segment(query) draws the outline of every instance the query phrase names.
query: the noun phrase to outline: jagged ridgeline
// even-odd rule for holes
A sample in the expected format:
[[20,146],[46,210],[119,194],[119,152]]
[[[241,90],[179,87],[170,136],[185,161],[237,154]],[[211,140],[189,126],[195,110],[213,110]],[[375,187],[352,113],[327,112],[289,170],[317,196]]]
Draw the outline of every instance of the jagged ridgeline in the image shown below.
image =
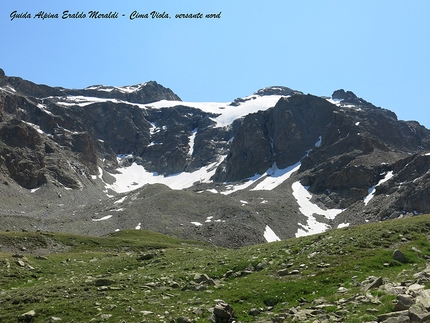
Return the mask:
[[234,247],[319,233],[329,229],[426,213],[430,212],[429,172],[430,152],[430,131],[416,121],[399,121],[393,112],[375,106],[349,91],[336,90],[331,97],[319,97],[281,86],[271,86],[230,102],[184,102],[171,90],[153,81],[131,86],[94,85],[83,89],[69,89],[36,84],[17,77],[9,77],[0,69],[0,197],[2,202],[0,221],[4,229],[46,230],[95,235],[130,229],[146,229],[184,238],[205,240],[217,245]]

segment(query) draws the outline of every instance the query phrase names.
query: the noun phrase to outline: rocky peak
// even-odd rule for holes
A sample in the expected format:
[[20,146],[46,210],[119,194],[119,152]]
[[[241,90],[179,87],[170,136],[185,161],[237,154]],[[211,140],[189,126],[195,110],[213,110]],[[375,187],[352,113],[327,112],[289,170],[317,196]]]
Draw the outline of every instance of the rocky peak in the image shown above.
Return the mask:
[[292,89],[284,86],[271,86],[269,87],[263,88],[255,92],[254,91],[254,95],[266,96],[267,95],[274,95],[291,96],[297,94],[303,94],[303,92],[295,90]]
[[333,100],[339,100],[345,103],[357,105],[368,104],[368,102],[358,97],[351,91],[345,91],[344,89],[340,89],[333,92],[332,97]]
[[0,86],[6,83],[6,76],[4,70],[0,68]]
[[96,85],[90,86],[84,89],[64,89],[65,93],[69,95],[78,95],[101,98],[113,98],[130,102],[143,104],[163,100],[182,101],[170,88],[166,88],[154,81],[150,81],[145,83],[128,86],[112,86]]

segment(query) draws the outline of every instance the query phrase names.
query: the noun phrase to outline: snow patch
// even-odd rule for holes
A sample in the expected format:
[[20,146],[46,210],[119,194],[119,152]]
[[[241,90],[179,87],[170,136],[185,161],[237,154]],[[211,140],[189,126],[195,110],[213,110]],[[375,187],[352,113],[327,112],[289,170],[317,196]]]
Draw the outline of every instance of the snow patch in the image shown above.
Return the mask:
[[136,230],[140,230],[141,228],[141,223],[137,223],[139,224],[135,227]]
[[198,129],[196,128],[192,131],[192,135],[189,138],[189,149],[188,156],[192,156],[193,154],[194,148],[194,144],[195,138],[197,134]]
[[377,184],[371,187],[368,191],[368,195],[363,199],[366,206],[369,202],[374,196],[376,189],[376,187],[382,184],[390,179],[394,176],[393,173],[393,171],[389,171],[384,177],[384,178],[380,180]]
[[104,221],[109,219],[113,216],[112,215],[108,215],[101,218],[97,219],[92,219],[93,223],[94,222]]
[[126,200],[127,196],[124,196],[124,197],[114,202],[114,204],[118,204],[122,203]]
[[305,187],[298,181],[292,184],[293,194],[299,205],[300,212],[308,218],[306,224],[298,224],[303,228],[299,228],[296,234],[296,238],[297,237],[320,233],[326,231],[330,227],[324,223],[318,222],[314,215],[315,214],[321,215],[328,219],[334,219],[337,215],[343,211],[343,209],[331,209],[323,210],[317,205],[311,202],[312,195],[308,192],[306,187]]
[[154,184],[158,183],[163,184],[172,189],[178,189],[178,190],[190,187],[197,182],[204,182],[209,183],[211,178],[215,173],[217,163],[213,163],[207,166],[193,172],[184,172],[166,176],[160,175],[156,173],[146,171],[143,166],[134,163],[130,166],[121,168],[118,168],[118,174],[109,174],[117,180],[112,184],[106,184],[106,187],[118,193],[122,193],[131,191],[141,187],[146,184]]
[[217,116],[211,119],[216,122],[216,127],[224,127],[231,124],[235,120],[251,113],[257,112],[261,110],[263,111],[275,106],[279,99],[287,96],[276,95],[266,96],[260,96],[252,95],[252,96],[244,98],[245,102],[241,102],[238,106],[230,106],[230,102],[187,102],[179,101],[163,100],[144,105],[137,105],[144,108],[154,108],[152,109],[172,107],[179,105],[196,108],[208,113],[217,114]]
[[252,187],[251,191],[266,190],[272,190],[280,185],[286,180],[295,172],[300,168],[302,162],[298,162],[293,165],[283,169],[279,169],[275,163],[266,173],[267,178],[265,178],[253,188]]
[[341,223],[339,224],[338,224],[337,228],[340,228],[349,227],[350,224],[348,223]]
[[315,147],[320,147],[322,143],[322,136],[319,136],[319,140],[315,143]]
[[255,181],[261,178],[261,175],[257,174],[256,175],[247,179],[247,181],[242,184],[230,184],[225,186],[227,190],[220,193],[224,195],[228,195],[237,191],[245,189],[255,183]]
[[264,233],[264,237],[268,243],[269,242],[281,241],[281,240],[268,225],[266,225]]
[[198,226],[202,226],[203,224],[199,222],[189,222],[192,224],[198,227]]

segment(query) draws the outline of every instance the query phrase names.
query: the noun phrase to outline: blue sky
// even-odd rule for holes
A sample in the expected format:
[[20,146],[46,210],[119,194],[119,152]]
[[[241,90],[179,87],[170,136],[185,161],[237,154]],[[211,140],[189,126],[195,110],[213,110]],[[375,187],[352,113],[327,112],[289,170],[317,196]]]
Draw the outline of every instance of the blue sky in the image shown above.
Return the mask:
[[[310,94],[330,96],[335,89],[350,90],[370,102],[393,111],[403,120],[416,120],[430,129],[430,1],[366,0],[355,1],[315,0],[228,0],[127,0],[123,1],[39,0],[2,0],[0,11],[1,46],[0,51],[0,66],[8,76],[19,76],[37,83],[72,88],[83,88],[94,84],[117,85],[131,85],[153,80],[171,89],[185,101],[228,101],[251,94],[260,88],[273,85],[284,85]],[[105,13],[119,12],[119,19],[60,19],[65,9],[72,13],[94,10]],[[221,19],[175,19],[175,13],[221,13]],[[141,13],[167,12],[171,19],[129,19],[130,14],[135,10]],[[40,19],[32,17],[40,11],[59,14],[59,19]],[[15,10],[19,13],[29,12],[31,19],[17,18],[11,21],[10,14]]]

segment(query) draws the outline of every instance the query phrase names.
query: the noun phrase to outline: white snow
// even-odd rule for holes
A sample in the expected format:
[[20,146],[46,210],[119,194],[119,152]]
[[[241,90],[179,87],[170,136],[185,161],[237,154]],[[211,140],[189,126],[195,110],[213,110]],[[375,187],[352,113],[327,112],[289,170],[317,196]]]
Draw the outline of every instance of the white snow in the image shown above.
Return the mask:
[[197,130],[199,129],[195,128],[192,132],[192,134],[189,138],[189,150],[188,155],[191,156],[192,156],[194,149],[194,144],[195,138],[197,134]]
[[131,191],[141,187],[146,184],[154,184],[158,183],[166,185],[172,189],[182,189],[190,187],[196,182],[208,182],[210,177],[214,175],[216,170],[215,165],[218,163],[213,163],[207,166],[193,172],[184,172],[167,176],[159,175],[159,174],[146,171],[143,166],[134,163],[130,166],[117,169],[119,173],[117,174],[109,174],[117,180],[112,184],[106,184],[106,187],[109,188],[118,193],[122,193]]
[[202,226],[202,223],[198,222],[189,222],[192,224],[196,226]]
[[300,224],[302,229],[299,228],[296,234],[296,237],[304,236],[319,233],[326,231],[330,227],[326,224],[317,221],[313,214],[323,215],[326,219],[334,219],[337,215],[343,211],[343,209],[332,209],[322,210],[319,206],[315,204],[310,201],[312,196],[302,184],[298,181],[292,184],[293,194],[299,204],[299,208],[300,212],[308,218],[306,224]]
[[382,184],[390,179],[394,176],[393,173],[393,171],[389,171],[384,177],[384,178],[380,180],[377,184],[371,187],[368,191],[369,194],[363,199],[366,206],[369,202],[374,196],[376,189],[376,187]]
[[29,122],[23,121],[23,122],[32,127],[39,133],[41,134],[45,134],[49,136],[51,134],[48,134],[44,132],[40,129],[40,126]]
[[131,93],[139,91],[142,87],[146,86],[147,83],[144,83],[135,85],[127,86],[112,86],[96,85],[87,87],[86,90],[94,90],[106,92],[110,92],[114,90],[116,90],[123,93]]
[[135,228],[136,230],[140,230],[141,228],[141,223],[139,223]]
[[92,221],[97,222],[107,220],[111,218],[112,216],[113,215],[108,215],[101,218],[97,219],[92,219]]
[[[185,106],[192,107],[208,113],[211,113],[219,115],[211,119],[216,122],[216,127],[222,127],[230,125],[233,121],[246,115],[252,113],[262,110],[263,111],[275,106],[279,99],[286,96],[275,95],[263,96],[253,95],[254,99],[246,100],[252,97],[243,98],[247,101],[241,103],[237,106],[229,106],[230,102],[186,102],[180,101],[162,100],[147,104],[138,104],[116,99],[106,98],[101,98],[81,96],[55,97],[49,97],[55,99],[57,104],[65,106],[69,106],[78,105],[82,107],[95,103],[102,102],[108,102],[129,104],[134,106],[138,106],[143,109],[156,109],[172,107],[180,105]],[[122,87],[123,92],[129,88],[131,92],[132,87]],[[107,89],[111,87],[97,87],[98,90]],[[96,87],[91,87],[87,89],[96,89]]]
[[30,192],[33,193],[40,189],[40,187],[36,187],[38,188],[31,189]]
[[268,225],[266,225],[264,233],[264,237],[268,243],[269,242],[281,241],[281,240]]
[[252,177],[247,179],[247,181],[242,184],[232,184],[226,185],[226,191],[221,192],[221,194],[226,195],[228,195],[237,191],[245,189],[255,183],[255,181],[261,178],[261,175],[257,174],[256,175]]
[[124,197],[114,202],[114,204],[118,204],[122,203],[126,200],[127,196],[124,196]]
[[297,161],[297,163],[293,165],[283,169],[279,169],[275,162],[263,175],[257,174],[247,179],[246,182],[238,184],[232,184],[226,185],[226,191],[222,191],[221,194],[228,195],[234,192],[246,189],[247,188],[258,182],[258,184],[250,191],[268,190],[272,190],[279,186],[286,180],[296,171],[300,168],[301,163]]
[[257,184],[251,191],[266,190],[272,190],[281,184],[291,176],[295,172],[300,168],[301,163],[297,161],[297,163],[293,165],[283,169],[279,169],[275,163],[271,168],[267,170],[266,175],[267,177]]
[[355,126],[357,126],[361,123],[359,122],[357,122],[356,121]]
[[46,105],[39,103],[37,105],[38,109],[39,108],[45,112],[50,115],[53,115],[53,113],[49,111],[47,107],[46,106]]
[[350,224],[348,223],[341,223],[339,224],[338,224],[337,228],[340,228],[349,227]]
[[319,136],[319,140],[315,143],[315,147],[320,147],[322,143],[322,136]]
[[250,203],[244,200],[240,200],[241,203],[243,204],[247,204]]
[[12,87],[8,85],[5,86],[1,87],[0,86],[0,90],[1,90],[14,94],[16,93],[16,90]]
[[341,102],[344,100],[340,99],[337,99],[327,98],[329,99],[325,99],[329,102],[335,105],[340,106],[341,106]]

